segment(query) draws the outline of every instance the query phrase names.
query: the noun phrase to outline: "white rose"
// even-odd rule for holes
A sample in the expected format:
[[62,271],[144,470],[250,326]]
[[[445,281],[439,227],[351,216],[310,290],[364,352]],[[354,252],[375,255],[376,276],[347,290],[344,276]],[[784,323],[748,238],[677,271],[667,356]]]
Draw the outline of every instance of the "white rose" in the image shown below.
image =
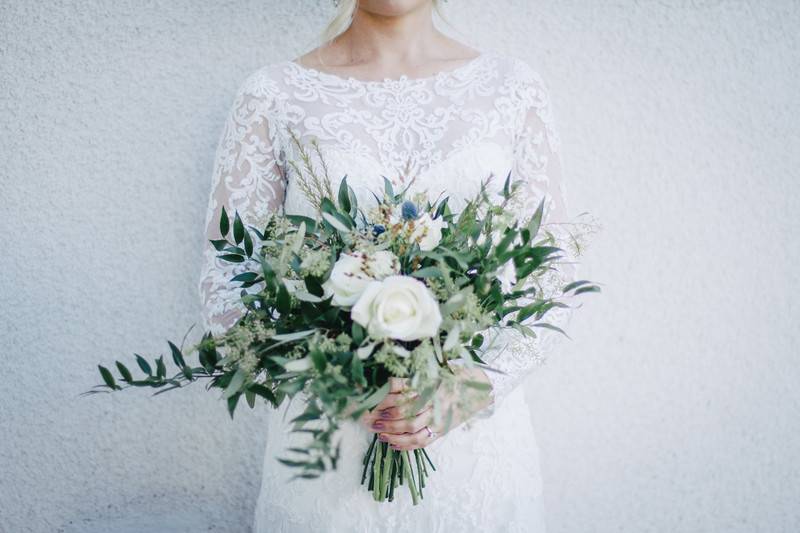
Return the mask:
[[429,251],[435,248],[441,240],[442,236],[442,230],[446,223],[442,217],[433,219],[428,212],[423,214],[413,221],[414,225],[414,229],[410,237],[411,241],[417,241],[422,251]]
[[380,280],[399,271],[399,263],[395,255],[388,251],[378,251],[369,255],[358,252],[341,255],[333,267],[329,279],[322,283],[326,298],[333,295],[332,304],[342,307],[350,307],[356,302],[369,283],[376,280]]
[[382,281],[371,282],[353,307],[351,313],[352,319],[366,329],[370,336],[377,339],[386,338],[408,341],[435,336],[438,332],[442,319],[438,303],[424,283],[411,276],[388,276]]

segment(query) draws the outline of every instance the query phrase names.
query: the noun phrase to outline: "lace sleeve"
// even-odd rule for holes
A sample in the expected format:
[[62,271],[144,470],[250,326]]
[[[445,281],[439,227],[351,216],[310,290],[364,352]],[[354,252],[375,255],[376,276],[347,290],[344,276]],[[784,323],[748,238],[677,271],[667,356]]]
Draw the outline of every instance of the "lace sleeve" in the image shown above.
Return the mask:
[[[570,231],[569,214],[564,188],[559,150],[560,139],[554,125],[554,118],[547,88],[540,75],[520,60],[518,81],[515,92],[520,104],[520,125],[513,143],[514,157],[511,180],[522,180],[522,187],[511,205],[521,219],[529,219],[541,201],[545,197],[542,235],[552,235],[555,244],[564,250],[554,269],[549,270],[538,284],[539,298],[559,295],[563,286],[576,279],[578,247],[573,246],[573,237]],[[508,394],[538,365],[542,364],[547,356],[564,336],[560,332],[540,327],[532,327],[536,337],[527,336],[510,328],[502,329],[490,339],[483,357],[489,366],[499,372],[486,371],[492,386],[493,403],[483,416],[490,415]],[[565,329],[572,314],[571,303],[566,299],[561,300],[571,308],[553,308],[542,318],[543,322]],[[525,324],[530,325],[536,322],[530,318]]]
[[[239,87],[223,128],[216,151],[205,223],[205,242],[202,269],[198,285],[202,306],[202,321],[204,329],[218,335],[228,329],[244,314],[245,308],[241,300],[241,289],[230,279],[245,270],[246,263],[229,263],[218,258],[219,253],[208,240],[221,238],[218,222],[223,205],[231,218],[237,210],[244,224],[259,227],[267,214],[277,210],[282,206],[285,190],[285,182],[276,155],[280,154],[279,145],[272,108],[275,98],[271,85],[259,71],[250,75]],[[258,248],[257,238],[253,245]]]

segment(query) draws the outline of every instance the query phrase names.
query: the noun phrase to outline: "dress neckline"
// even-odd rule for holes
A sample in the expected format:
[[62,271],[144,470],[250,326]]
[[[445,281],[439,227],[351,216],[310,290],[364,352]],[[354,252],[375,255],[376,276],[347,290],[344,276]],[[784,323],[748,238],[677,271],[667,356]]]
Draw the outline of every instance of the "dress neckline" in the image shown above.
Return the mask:
[[436,72],[430,75],[419,77],[414,77],[404,74],[394,78],[386,77],[372,80],[340,75],[330,72],[302,65],[295,60],[284,61],[287,65],[320,81],[337,84],[374,86],[389,85],[400,83],[423,83],[431,81],[437,81],[450,76],[458,76],[472,69],[488,57],[489,52],[478,48],[478,55],[453,68]]

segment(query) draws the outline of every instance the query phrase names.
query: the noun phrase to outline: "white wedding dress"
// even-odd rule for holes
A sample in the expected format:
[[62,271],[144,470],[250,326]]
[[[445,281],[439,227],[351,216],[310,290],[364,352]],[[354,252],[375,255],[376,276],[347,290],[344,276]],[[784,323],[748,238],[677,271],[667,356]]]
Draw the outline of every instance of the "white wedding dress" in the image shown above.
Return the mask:
[[[508,173],[526,184],[516,208],[529,216],[542,198],[546,198],[546,222],[569,221],[562,183],[558,138],[546,87],[540,75],[523,60],[486,50],[455,69],[422,78],[405,77],[372,81],[339,76],[285,61],[264,66],[247,77],[238,90],[218,145],[206,222],[207,238],[217,238],[218,210],[238,211],[246,223],[257,224],[265,213],[277,211],[314,215],[286,163],[296,155],[286,127],[292,128],[303,142],[317,139],[335,190],[344,174],[364,208],[375,203],[370,191],[382,192],[384,175],[399,189],[410,183],[411,190],[426,190],[434,197],[443,191],[456,209],[479,189],[479,182],[493,174],[492,188],[500,188]],[[420,505],[412,507],[409,495],[403,486],[392,503],[376,503],[360,483],[361,460],[372,435],[356,423],[347,422],[341,432],[342,455],[338,469],[317,480],[297,480],[287,483],[293,472],[276,461],[291,441],[286,420],[301,409],[299,401],[275,411],[270,420],[254,528],[256,533],[301,532],[544,532],[542,484],[536,440],[520,382],[553,349],[561,334],[541,328],[536,339],[505,332],[484,355],[488,364],[504,373],[491,373],[494,406],[427,447],[436,467]],[[219,334],[241,316],[240,291],[228,282],[242,266],[221,262],[208,244],[199,287],[203,303],[205,329]],[[545,285],[553,290],[576,278],[575,262],[566,261]],[[546,321],[564,327],[571,316],[571,310],[556,308]],[[552,225],[553,234],[562,235],[561,225]]]

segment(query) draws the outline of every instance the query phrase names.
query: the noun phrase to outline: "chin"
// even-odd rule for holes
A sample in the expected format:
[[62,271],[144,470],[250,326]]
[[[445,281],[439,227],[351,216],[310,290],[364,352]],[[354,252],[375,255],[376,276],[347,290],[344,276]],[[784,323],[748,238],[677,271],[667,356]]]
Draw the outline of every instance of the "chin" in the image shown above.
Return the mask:
[[434,0],[358,0],[358,8],[364,11],[374,15],[391,17],[392,16],[401,16],[409,13],[428,5],[432,4]]

